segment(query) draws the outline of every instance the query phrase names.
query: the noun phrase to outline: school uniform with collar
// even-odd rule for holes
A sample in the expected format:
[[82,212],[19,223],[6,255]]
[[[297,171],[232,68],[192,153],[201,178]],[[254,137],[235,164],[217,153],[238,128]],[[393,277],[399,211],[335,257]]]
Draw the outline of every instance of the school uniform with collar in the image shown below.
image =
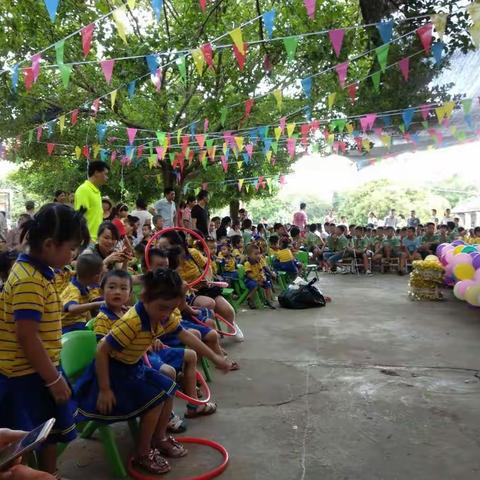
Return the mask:
[[278,250],[275,254],[275,258],[274,265],[275,270],[278,270],[290,273],[298,273],[298,265],[292,252],[290,248],[286,248]]
[[38,335],[53,365],[61,372],[59,364],[61,345],[61,318],[62,306],[55,285],[53,269],[27,254],[21,254],[14,265],[5,284],[2,296],[2,314],[0,320],[0,419],[0,425],[7,428],[29,431],[51,418],[57,419],[55,425],[47,440],[48,443],[68,442],[74,439],[76,435],[75,425],[76,405],[71,399],[64,404],[56,404],[44,381],[31,365],[16,337],[16,322],[27,320],[38,322]]
[[182,329],[178,315],[175,310],[164,322],[160,322],[154,327],[142,302],[137,302],[127,313],[114,323],[108,334],[102,339],[112,347],[109,360],[109,367],[110,387],[116,397],[116,403],[111,412],[107,414],[101,414],[96,407],[99,389],[94,360],[84,374],[77,382],[75,386],[75,393],[79,406],[79,421],[92,419],[107,423],[127,420],[138,416],[162,403],[169,397],[173,396],[177,388],[177,384],[171,379],[153,368],[148,367],[143,361],[143,357],[155,339],[159,338],[168,333],[179,333]]
[[256,262],[254,262],[249,259],[244,264],[245,273],[250,275],[245,278],[245,284],[248,289],[252,290],[258,286],[260,286],[263,288],[271,288],[272,286],[271,281],[268,280],[265,272],[265,268],[267,267],[265,259],[262,257]]

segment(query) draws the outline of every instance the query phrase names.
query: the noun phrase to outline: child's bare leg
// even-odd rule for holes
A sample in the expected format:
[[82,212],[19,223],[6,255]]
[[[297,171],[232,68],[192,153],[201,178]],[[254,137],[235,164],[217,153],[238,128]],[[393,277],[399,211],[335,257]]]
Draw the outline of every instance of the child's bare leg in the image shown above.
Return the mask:
[[206,345],[211,349],[218,355],[222,356],[224,354],[223,353],[220,347],[219,340],[219,336],[216,331],[212,330],[207,334],[203,340]]
[[190,349],[185,349],[184,355],[183,372],[183,389],[185,393],[189,396],[193,398],[197,398],[196,387],[196,374],[197,356],[196,352]]
[[[147,455],[150,453],[152,446],[152,439],[156,430],[159,418],[164,409],[164,404],[160,404],[147,412],[141,416],[140,421],[139,433],[137,447],[137,453],[138,457]],[[170,416],[171,409],[171,405],[168,413],[167,422]]]
[[176,372],[174,368],[167,364],[163,364],[160,368],[160,372],[165,375],[174,380],[176,380]]

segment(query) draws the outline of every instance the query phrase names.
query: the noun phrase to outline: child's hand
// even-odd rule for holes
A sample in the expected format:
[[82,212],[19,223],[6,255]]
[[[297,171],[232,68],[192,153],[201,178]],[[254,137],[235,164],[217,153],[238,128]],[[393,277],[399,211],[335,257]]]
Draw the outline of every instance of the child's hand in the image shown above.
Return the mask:
[[70,398],[72,394],[71,390],[68,384],[62,375],[59,380],[50,387],[48,387],[51,394],[57,404],[62,404],[67,403]]
[[164,344],[159,339],[155,339],[153,343],[153,350],[155,351],[159,351],[163,349],[164,348]]
[[116,404],[116,399],[114,393],[110,388],[105,390],[100,390],[97,400],[96,406],[98,411],[102,414],[106,414],[110,413],[113,408]]

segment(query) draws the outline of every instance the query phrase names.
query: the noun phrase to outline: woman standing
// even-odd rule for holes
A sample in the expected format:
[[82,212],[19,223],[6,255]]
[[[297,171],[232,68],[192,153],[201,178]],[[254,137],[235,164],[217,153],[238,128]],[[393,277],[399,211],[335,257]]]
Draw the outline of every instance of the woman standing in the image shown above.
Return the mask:
[[113,205],[109,197],[103,197],[102,199],[103,219],[105,221],[112,221],[114,217],[113,210]]

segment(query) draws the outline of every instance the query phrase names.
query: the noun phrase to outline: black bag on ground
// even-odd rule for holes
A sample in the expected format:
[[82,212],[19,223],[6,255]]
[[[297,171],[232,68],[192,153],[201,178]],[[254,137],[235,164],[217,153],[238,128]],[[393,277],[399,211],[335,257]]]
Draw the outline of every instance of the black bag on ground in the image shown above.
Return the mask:
[[314,279],[307,284],[298,286],[292,285],[278,296],[278,300],[281,307],[291,309],[302,309],[318,307],[322,307],[326,305],[326,302],[324,297],[318,289],[313,286],[317,279]]

